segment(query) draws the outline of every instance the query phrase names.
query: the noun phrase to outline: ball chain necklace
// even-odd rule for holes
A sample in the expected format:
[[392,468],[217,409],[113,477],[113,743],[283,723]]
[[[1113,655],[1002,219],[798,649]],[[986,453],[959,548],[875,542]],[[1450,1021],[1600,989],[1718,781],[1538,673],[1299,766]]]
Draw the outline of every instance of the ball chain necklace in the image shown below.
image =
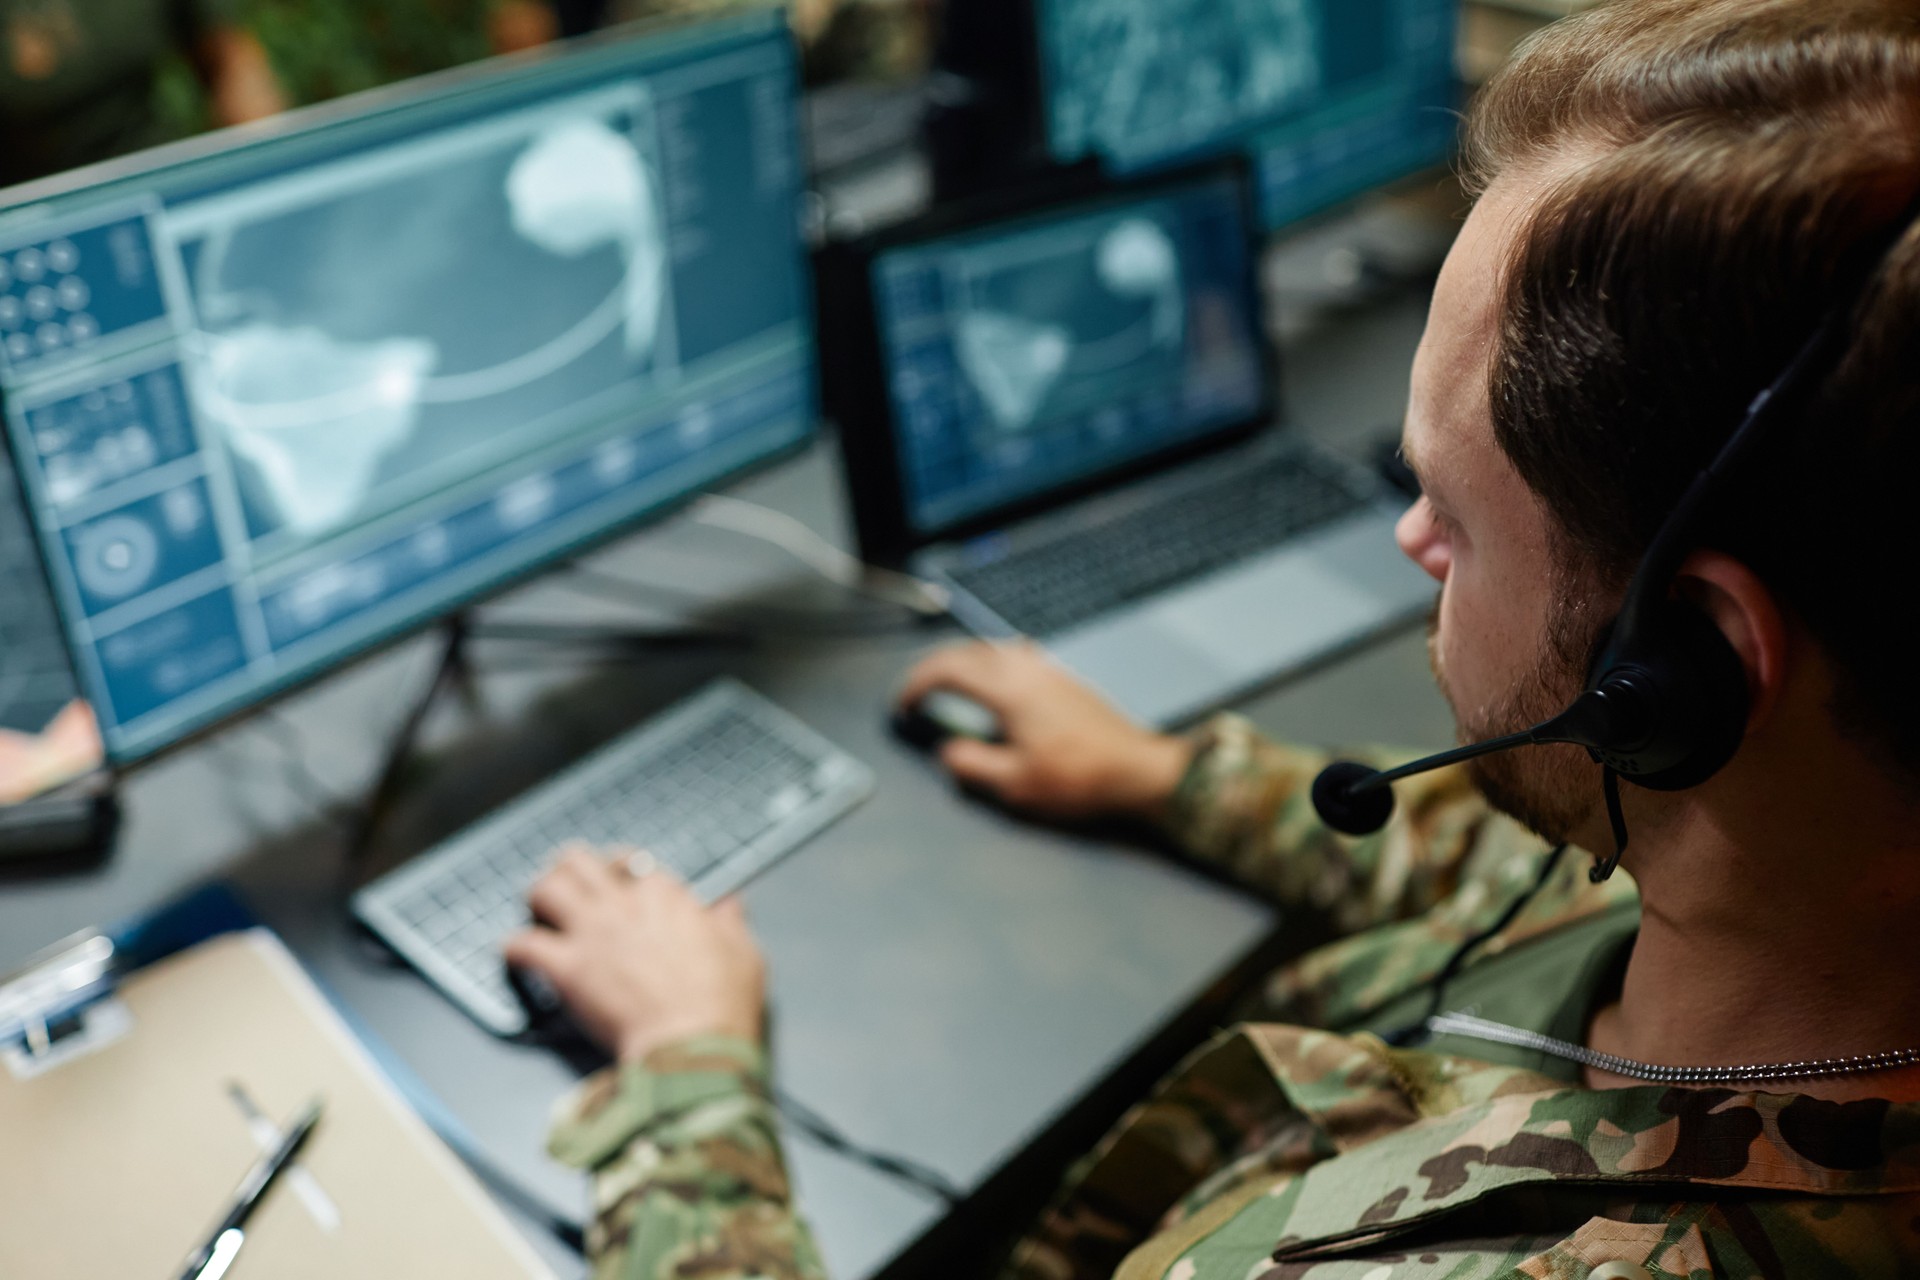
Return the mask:
[[[1920,1064],[1920,1047],[1844,1057],[1730,1066],[1673,1066],[1645,1062],[1604,1053],[1577,1044],[1477,1016],[1471,1009],[1442,1013],[1447,988],[1472,953],[1505,929],[1548,883],[1570,845],[1563,842],[1549,850],[1534,884],[1511,903],[1492,925],[1465,940],[1432,981],[1432,995],[1426,1019],[1387,1037],[1390,1044],[1404,1044],[1423,1029],[1428,1036],[1444,1034],[1522,1048],[1620,1076],[1654,1083],[1690,1085],[1737,1084],[1809,1079],[1867,1073]],[[1602,866],[1609,874],[1626,837],[1615,796],[1608,796],[1617,841],[1616,856]]]
[[1425,1022],[1429,1033],[1454,1035],[1531,1050],[1621,1076],[1655,1083],[1691,1085],[1732,1084],[1807,1079],[1864,1073],[1920,1064],[1920,1047],[1846,1057],[1735,1066],[1671,1066],[1648,1063],[1604,1053],[1580,1045],[1461,1012],[1436,1014]]

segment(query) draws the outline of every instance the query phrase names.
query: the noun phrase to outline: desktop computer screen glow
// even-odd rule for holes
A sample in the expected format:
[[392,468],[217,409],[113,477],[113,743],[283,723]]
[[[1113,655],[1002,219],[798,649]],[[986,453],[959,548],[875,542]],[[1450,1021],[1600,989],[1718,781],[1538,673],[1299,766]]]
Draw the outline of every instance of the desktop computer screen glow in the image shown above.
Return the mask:
[[1146,170],[1225,150],[1243,149],[1254,161],[1265,225],[1277,228],[1378,184],[1445,159],[1454,138],[1457,99],[1454,47],[1457,0],[1035,0],[1039,20],[1045,121],[1050,151],[1063,163],[1096,155],[1120,173]]
[[578,52],[367,115],[58,196],[0,219],[0,389],[71,637],[113,755],[134,757],[805,437],[812,427],[814,366],[798,205],[800,162],[793,114],[794,68],[785,30],[771,18]]
[[1033,217],[881,253],[872,266],[897,446],[911,524],[920,532],[936,532],[977,515],[1252,419],[1262,407],[1262,352],[1242,188],[1235,179],[1220,177]]

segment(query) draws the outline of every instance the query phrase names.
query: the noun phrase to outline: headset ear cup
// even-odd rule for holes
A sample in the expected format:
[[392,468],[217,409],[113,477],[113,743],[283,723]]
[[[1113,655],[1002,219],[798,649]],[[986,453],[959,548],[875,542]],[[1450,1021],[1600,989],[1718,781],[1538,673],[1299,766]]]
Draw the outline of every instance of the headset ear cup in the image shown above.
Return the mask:
[[1618,673],[1630,673],[1633,680],[1653,694],[1648,704],[1652,724],[1647,741],[1630,751],[1594,753],[1622,777],[1646,789],[1669,791],[1699,786],[1725,766],[1738,749],[1744,735],[1749,703],[1745,668],[1730,641],[1700,609],[1678,602],[1667,602],[1654,617],[1648,632],[1614,654],[1611,668],[1596,684]]

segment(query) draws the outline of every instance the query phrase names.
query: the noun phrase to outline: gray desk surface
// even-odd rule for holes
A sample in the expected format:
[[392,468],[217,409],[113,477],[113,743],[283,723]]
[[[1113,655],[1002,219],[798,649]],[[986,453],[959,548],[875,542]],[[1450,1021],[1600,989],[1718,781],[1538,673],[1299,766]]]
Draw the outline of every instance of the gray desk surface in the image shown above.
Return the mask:
[[[779,1068],[785,1087],[858,1140],[915,1157],[963,1184],[976,1184],[1258,942],[1274,924],[1265,907],[1156,858],[1026,826],[964,799],[881,729],[883,700],[915,655],[950,632],[902,630],[828,642],[791,633],[749,651],[687,654],[606,671],[521,649],[544,660],[499,670],[506,646],[483,649],[478,707],[448,706],[428,727],[431,758],[382,846],[392,859],[485,810],[506,794],[725,669],[742,676],[876,767],[881,783],[875,799],[749,887],[746,898],[772,964]],[[316,973],[437,1092],[489,1152],[559,1205],[578,1211],[581,1183],[539,1154],[550,1104],[572,1077],[551,1055],[490,1040],[408,973],[380,966],[341,923],[339,832],[317,815],[328,794],[355,797],[365,786],[397,714],[431,667],[435,646],[421,639],[364,662],[263,716],[141,770],[126,781],[127,824],[112,864],[87,878],[0,886],[0,968],[78,927],[135,912],[208,875],[231,875]],[[1452,724],[1430,683],[1419,635],[1405,633],[1245,704],[1264,726],[1303,740],[1445,743]],[[1289,401],[1293,417],[1316,435],[1353,442],[1397,421],[1424,307],[1412,298],[1352,314],[1290,343]],[[836,1275],[869,1275],[936,1219],[930,1203],[841,1158],[798,1138],[791,1145],[802,1200]],[[777,549],[679,519],[613,546],[594,562],[628,576],[720,598],[806,594],[805,577]],[[832,451],[824,445],[736,489],[844,538]],[[670,619],[689,608],[682,597],[640,592],[632,606],[593,601],[560,573],[502,599],[490,617]]]

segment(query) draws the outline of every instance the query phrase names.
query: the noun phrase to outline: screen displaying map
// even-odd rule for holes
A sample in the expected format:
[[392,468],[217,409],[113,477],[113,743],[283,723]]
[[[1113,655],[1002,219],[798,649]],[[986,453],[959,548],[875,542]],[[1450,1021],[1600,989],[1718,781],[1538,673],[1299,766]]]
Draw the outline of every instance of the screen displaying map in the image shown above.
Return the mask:
[[414,99],[72,192],[0,219],[0,397],[78,672],[116,759],[132,759],[804,439],[813,428],[814,366],[791,41],[777,16],[767,15],[587,48],[420,91]]
[[873,267],[896,437],[912,525],[926,534],[1213,431],[1248,424],[1264,403],[1261,339],[1242,189],[1229,177],[1212,177],[1145,195],[1104,199],[882,253]]

